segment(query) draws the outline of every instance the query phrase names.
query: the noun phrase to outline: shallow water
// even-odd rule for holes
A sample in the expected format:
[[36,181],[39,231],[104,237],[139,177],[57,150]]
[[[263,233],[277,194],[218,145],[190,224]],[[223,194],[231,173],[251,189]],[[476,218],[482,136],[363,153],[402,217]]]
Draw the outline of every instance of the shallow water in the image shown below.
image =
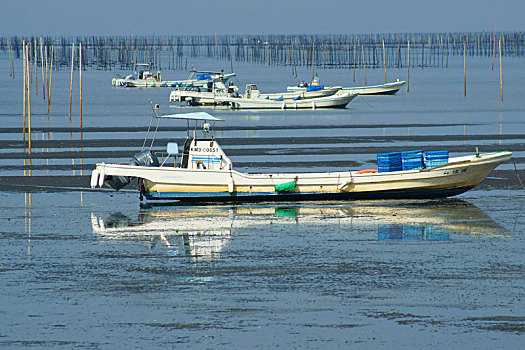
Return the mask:
[[[31,166],[27,163],[19,130],[21,123],[21,80],[1,81],[0,179],[3,189],[0,204],[0,314],[0,347],[11,348],[325,348],[519,348],[525,333],[524,191],[517,182],[513,164],[504,164],[477,188],[453,199],[422,201],[375,201],[255,204],[231,206],[140,206],[136,190],[94,191],[85,188],[87,176],[97,161],[127,161],[140,147],[151,113],[150,100],[161,104],[162,113],[192,112],[191,108],[168,106],[168,90],[114,89],[109,84],[112,72],[85,71],[83,134],[76,104],[71,125],[68,117],[69,71],[55,72],[52,111],[49,117],[42,101],[34,102],[34,146]],[[504,149],[512,149],[519,173],[523,175],[524,107],[519,89],[525,76],[521,60],[504,60],[504,103],[499,103],[499,75],[491,71],[489,59],[472,58],[469,64],[468,98],[463,98],[462,59],[447,69],[411,69],[410,93],[401,90],[396,96],[357,97],[345,110],[243,112],[218,109],[203,109],[226,120],[216,126],[224,148],[238,167],[252,171],[315,170],[375,167],[375,155],[383,150],[449,149],[453,155]],[[238,64],[239,85],[257,81],[262,91],[277,91],[311,76],[311,71],[302,71],[303,77],[292,78],[289,69]],[[352,71],[327,70],[318,72],[325,83],[351,85]],[[185,138],[180,124],[175,131],[161,130],[159,139]],[[197,61],[198,68],[217,69],[230,63]],[[368,83],[380,83],[384,72],[367,70]],[[0,55],[0,74],[8,76],[7,58]],[[404,70],[389,71],[390,80],[407,76]],[[184,77],[184,72],[164,72],[165,79]]]

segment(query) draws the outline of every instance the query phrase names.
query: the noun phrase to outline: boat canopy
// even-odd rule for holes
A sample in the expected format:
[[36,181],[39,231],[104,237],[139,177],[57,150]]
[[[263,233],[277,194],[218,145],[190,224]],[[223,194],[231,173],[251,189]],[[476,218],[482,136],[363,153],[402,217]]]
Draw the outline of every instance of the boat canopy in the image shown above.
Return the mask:
[[158,116],[154,117],[162,119],[164,118],[169,119],[190,120],[214,121],[225,121],[222,119],[220,119],[209,114],[205,112],[193,112],[195,113],[174,114],[170,115]]

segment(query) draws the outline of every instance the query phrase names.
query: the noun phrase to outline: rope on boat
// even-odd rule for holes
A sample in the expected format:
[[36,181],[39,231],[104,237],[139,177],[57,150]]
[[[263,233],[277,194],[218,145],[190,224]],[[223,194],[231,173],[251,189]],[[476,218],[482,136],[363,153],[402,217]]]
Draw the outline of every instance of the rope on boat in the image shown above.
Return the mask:
[[525,190],[525,186],[522,181],[518,173],[517,167],[516,166],[515,159],[513,158],[511,158],[514,166],[514,170],[518,180],[522,188]]

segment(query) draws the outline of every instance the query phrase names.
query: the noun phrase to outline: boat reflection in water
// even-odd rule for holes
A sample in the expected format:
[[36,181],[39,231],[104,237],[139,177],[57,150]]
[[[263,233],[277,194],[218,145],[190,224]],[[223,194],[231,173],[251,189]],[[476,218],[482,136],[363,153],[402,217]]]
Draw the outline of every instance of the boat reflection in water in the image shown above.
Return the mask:
[[146,240],[150,245],[160,242],[182,254],[196,260],[215,260],[232,237],[233,233],[244,228],[259,227],[263,229],[268,223],[285,225],[306,224],[328,225],[335,224],[349,232],[360,230],[376,234],[379,240],[438,241],[449,240],[454,234],[467,234],[479,236],[508,236],[507,230],[474,205],[459,199],[442,199],[444,200],[381,201],[364,201],[337,203],[332,202],[292,203],[277,207],[261,204],[253,206],[244,205],[240,206],[149,206],[141,209],[136,221],[118,212],[103,219],[92,213],[92,226],[95,233],[105,238]]
[[173,208],[173,210],[140,210],[138,220],[134,220],[120,213],[114,213],[105,218],[99,217],[92,213],[91,218],[93,232],[105,238],[114,239],[131,239],[148,243],[151,249],[160,241],[177,255],[185,255],[196,261],[201,260],[214,260],[229,240],[233,230],[233,221],[227,208],[200,211],[205,208],[186,210],[190,208]]

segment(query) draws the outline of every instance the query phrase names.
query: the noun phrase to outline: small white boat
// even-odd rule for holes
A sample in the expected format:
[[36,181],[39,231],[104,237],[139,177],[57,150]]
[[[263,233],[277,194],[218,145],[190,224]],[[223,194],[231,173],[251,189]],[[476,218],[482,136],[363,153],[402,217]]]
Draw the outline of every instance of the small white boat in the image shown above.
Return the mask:
[[275,93],[261,93],[258,88],[256,84],[247,84],[245,89],[245,93],[240,97],[247,98],[254,98],[259,99],[259,98],[279,101],[288,100],[298,100],[316,98],[322,97],[331,96],[337,93],[343,87],[333,87],[322,89],[314,89],[302,91],[298,91]]
[[238,89],[231,81],[226,87],[226,82],[229,77],[224,78],[226,79],[217,79],[219,80],[209,82],[206,86],[198,87],[200,86],[181,86],[176,89],[171,91],[169,98],[169,102],[186,102],[187,104],[192,106],[229,104],[226,102],[221,102],[220,98],[227,98],[237,93]]
[[[194,106],[205,105],[228,105],[233,101],[229,98],[238,98],[258,100],[262,99],[266,100],[281,101],[294,101],[335,95],[342,87],[334,87],[327,89],[320,90],[274,93],[261,93],[256,84],[247,84],[245,90],[245,94],[239,94],[238,89],[235,85],[231,84],[227,87],[223,81],[218,81],[205,87],[186,87],[173,90],[170,94],[169,102],[186,102],[190,105]],[[277,107],[258,107],[261,108],[282,108],[282,103]],[[265,106],[269,104],[264,103]]]
[[287,100],[280,98],[273,100],[268,98],[264,98],[251,96],[249,98],[243,97],[234,97],[220,98],[221,103],[228,102],[232,109],[306,109],[329,108],[345,108],[358,94],[335,94],[327,96],[312,98],[304,98],[289,99]]
[[355,93],[361,95],[392,95],[398,92],[406,83],[405,81],[401,81],[397,81],[384,84],[377,85],[373,85],[358,87],[344,87],[337,93]]
[[[117,190],[128,184],[132,178],[138,178],[140,185],[140,198],[150,200],[175,200],[184,202],[241,201],[282,201],[408,198],[438,198],[458,195],[476,186],[484,179],[501,163],[510,160],[512,153],[507,151],[450,158],[447,163],[430,168],[384,172],[373,170],[309,173],[260,173],[256,174],[244,173],[234,170],[232,162],[212,135],[208,121],[215,122],[221,120],[203,112],[171,115],[152,118],[183,120],[196,122],[192,137],[188,136],[184,143],[180,157],[177,143],[167,143],[167,156],[161,164],[150,148],[135,155],[131,164],[112,164],[98,163],[91,176],[91,187],[107,185]],[[203,136],[197,137],[197,122],[203,122]]]
[[[225,81],[231,77],[235,76],[235,73],[225,74],[222,72],[208,72],[192,70],[189,78],[184,80],[172,80],[168,81],[162,80],[162,75],[159,70],[155,76],[152,72],[151,65],[149,64],[143,63],[136,65],[134,74],[127,75],[125,78],[121,78],[117,77],[112,79],[112,85],[118,87],[137,87],[144,88],[167,87],[171,88],[176,87],[191,87],[195,86],[200,87],[208,86],[208,84],[221,79]],[[195,79],[192,75],[196,74]]]
[[[339,87],[337,94],[342,94],[349,93],[363,95],[373,95],[394,94],[398,92],[406,83],[405,81],[399,81],[399,79],[395,82],[377,85],[370,85],[359,87]],[[286,91],[308,91],[308,89],[313,89],[317,88],[322,90],[331,88],[320,84],[318,76],[316,76],[310,85],[303,81],[297,86],[288,86]]]

